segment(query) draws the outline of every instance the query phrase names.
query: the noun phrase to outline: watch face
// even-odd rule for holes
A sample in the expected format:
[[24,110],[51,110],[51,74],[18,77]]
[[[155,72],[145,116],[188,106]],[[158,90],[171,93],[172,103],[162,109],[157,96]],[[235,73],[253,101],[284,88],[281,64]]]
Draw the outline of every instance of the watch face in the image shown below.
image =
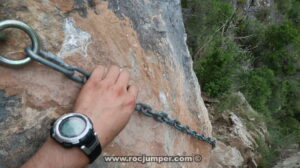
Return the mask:
[[78,136],[84,131],[86,127],[86,123],[84,119],[80,117],[76,116],[71,116],[73,117],[69,117],[63,120],[59,127],[59,130],[62,136],[69,137],[69,138]]

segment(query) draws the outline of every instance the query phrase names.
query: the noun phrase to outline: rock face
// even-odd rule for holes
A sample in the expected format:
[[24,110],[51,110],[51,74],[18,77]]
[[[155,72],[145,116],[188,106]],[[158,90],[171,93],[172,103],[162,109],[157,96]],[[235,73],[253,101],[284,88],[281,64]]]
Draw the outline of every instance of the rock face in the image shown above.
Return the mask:
[[291,167],[295,167],[295,168],[300,166],[300,162],[299,160],[300,156],[300,152],[299,152],[297,153],[296,153],[289,157],[283,160],[275,165],[274,168],[284,168]]
[[[39,34],[43,48],[57,54],[69,63],[90,71],[98,64],[107,66],[115,64],[129,70],[132,76],[131,82],[136,84],[141,88],[138,100],[154,106],[154,109],[165,111],[185,124],[208,136],[211,134],[211,124],[208,118],[208,114],[200,94],[200,88],[192,68],[192,61],[185,42],[186,38],[179,0],[152,1],[148,0],[111,0],[107,1],[83,0],[66,1],[62,0],[13,0],[9,1],[0,0],[0,20],[9,19],[17,19],[23,21],[34,28]],[[0,65],[0,167],[18,167],[33,154],[48,136],[49,124],[51,120],[66,112],[71,112],[73,104],[80,89],[81,85],[69,80],[63,75],[35,61],[22,67],[17,68]],[[104,150],[103,155],[189,155],[200,154],[203,162],[197,163],[172,163],[166,164],[148,163],[141,166],[162,167],[181,167],[185,164],[189,167],[207,167],[210,157],[211,146],[205,142],[201,142],[170,127],[135,112],[130,122],[121,134]],[[20,57],[24,47],[30,45],[30,41],[21,31],[7,30],[8,40],[0,44],[0,53],[10,58]],[[101,157],[90,167],[137,167],[142,165],[138,163],[105,163]]]
[[274,1],[270,0],[225,0],[233,4],[234,8],[237,9],[241,9],[244,11],[244,15],[248,17],[252,17],[256,18],[258,13],[263,12],[265,12],[262,10],[269,10],[270,14],[269,18],[268,19],[276,17],[276,13],[275,12],[273,8],[272,10],[272,6],[275,6]]
[[256,9],[264,7],[270,7],[272,3],[272,0],[226,0],[232,3],[235,7],[240,7],[244,9],[244,10],[248,10],[252,8],[252,9]]
[[223,143],[219,141],[217,142],[217,146],[213,151],[210,164],[209,163],[209,168],[222,168],[241,167],[243,164],[244,160],[240,152],[237,148],[228,146]]

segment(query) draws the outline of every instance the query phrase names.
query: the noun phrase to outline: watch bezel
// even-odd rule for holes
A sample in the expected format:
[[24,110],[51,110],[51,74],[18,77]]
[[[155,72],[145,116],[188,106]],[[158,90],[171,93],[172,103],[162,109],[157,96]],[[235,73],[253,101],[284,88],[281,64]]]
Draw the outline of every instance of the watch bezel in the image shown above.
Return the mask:
[[[63,115],[55,121],[55,122],[52,128],[53,129],[52,136],[54,138],[61,143],[71,144],[75,146],[78,145],[80,145],[82,141],[83,140],[88,136],[91,131],[92,129],[93,131],[93,126],[89,118],[86,116],[82,114],[78,113],[69,113]],[[65,120],[70,117],[78,117],[84,120],[86,125],[86,126],[84,129],[78,136],[74,137],[69,137],[63,136],[59,128],[60,128],[60,126],[63,122]]]

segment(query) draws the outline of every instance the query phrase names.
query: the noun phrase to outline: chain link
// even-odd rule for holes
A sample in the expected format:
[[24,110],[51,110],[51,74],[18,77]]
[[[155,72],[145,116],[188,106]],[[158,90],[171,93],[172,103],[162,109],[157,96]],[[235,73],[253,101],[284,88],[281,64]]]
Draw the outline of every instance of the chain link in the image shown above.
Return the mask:
[[60,57],[50,52],[42,50],[39,50],[37,55],[36,53],[32,51],[31,47],[27,47],[25,50],[25,51],[28,55],[30,57],[34,60],[39,62],[47,66],[64,74],[69,78],[79,83],[85,83],[90,76],[90,74],[84,70],[79,68],[80,67],[70,65],[64,62],[64,60]]

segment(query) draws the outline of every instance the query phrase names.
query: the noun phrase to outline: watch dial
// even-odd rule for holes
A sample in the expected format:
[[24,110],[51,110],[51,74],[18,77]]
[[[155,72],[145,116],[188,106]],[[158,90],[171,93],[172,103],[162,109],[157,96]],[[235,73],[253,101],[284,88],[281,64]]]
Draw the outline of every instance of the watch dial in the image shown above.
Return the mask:
[[85,129],[86,125],[85,120],[80,117],[68,117],[70,118],[66,118],[60,125],[59,129],[61,134],[66,137],[75,137],[80,135]]

